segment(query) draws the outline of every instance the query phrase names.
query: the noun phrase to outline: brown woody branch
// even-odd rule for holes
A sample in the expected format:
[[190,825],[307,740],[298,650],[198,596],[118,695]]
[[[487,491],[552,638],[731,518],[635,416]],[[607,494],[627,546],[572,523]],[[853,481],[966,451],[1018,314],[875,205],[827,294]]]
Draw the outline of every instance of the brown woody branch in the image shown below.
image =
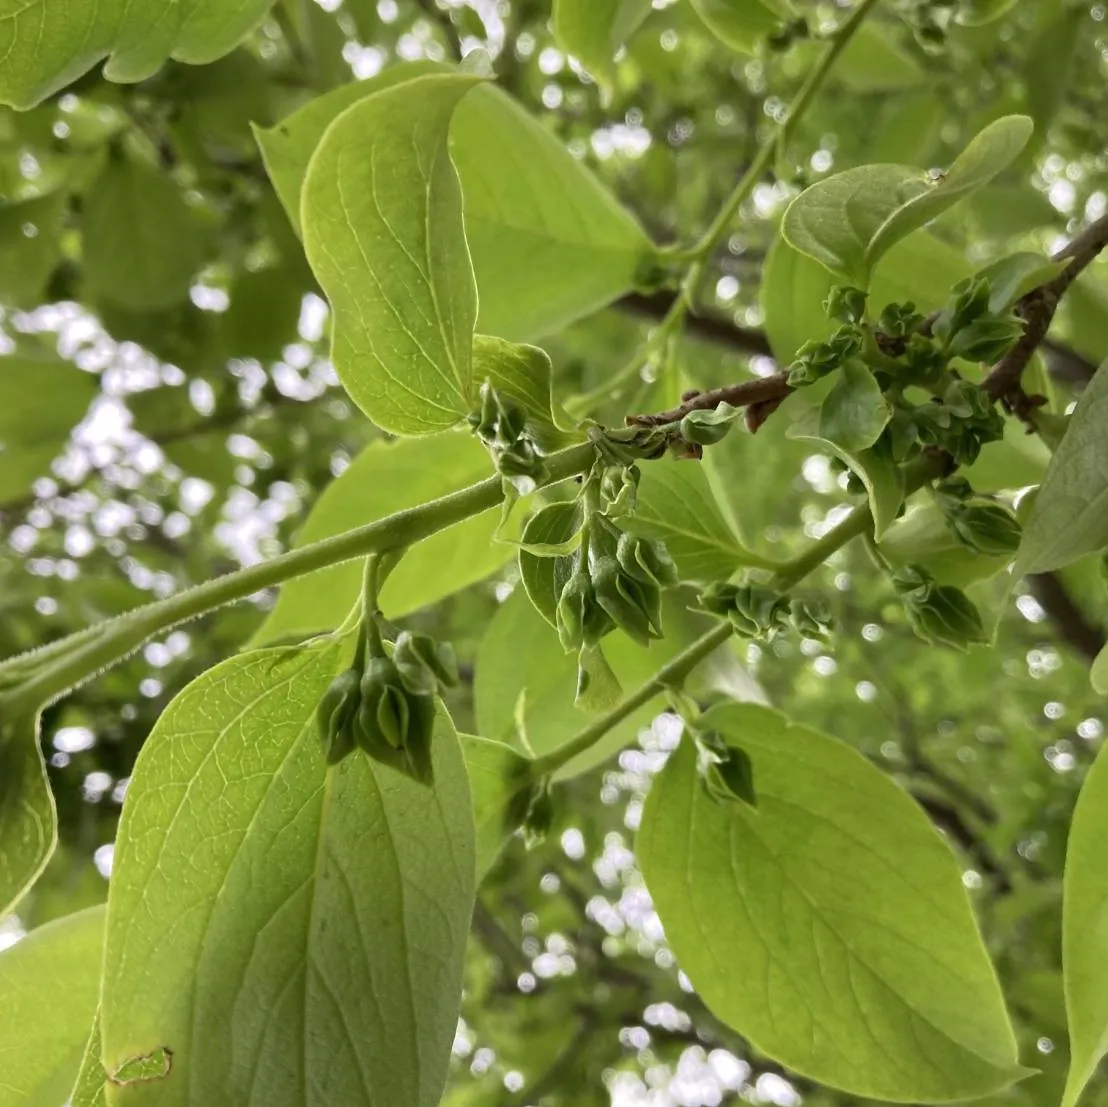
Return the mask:
[[[1053,260],[1071,262],[1059,275],[1025,295],[1015,307],[1025,324],[1024,334],[981,383],[990,399],[1003,401],[1015,413],[1025,416],[1032,405],[1020,386],[1021,376],[1034,352],[1047,341],[1047,333],[1061,299],[1077,277],[1108,245],[1108,215],[1092,224],[1055,255]],[[791,391],[785,372],[689,395],[679,406],[660,413],[631,416],[626,420],[630,425],[657,426],[677,422],[692,411],[713,409],[721,403],[748,408],[747,426],[755,431]],[[689,323],[703,337],[715,338],[749,353],[766,353],[769,344],[762,332],[743,330],[719,320],[699,317]],[[666,301],[665,295],[628,298],[635,303],[619,302],[630,310],[650,315]],[[1054,355],[1082,365],[1091,373],[1095,369],[1081,356],[1056,343],[1050,343]],[[896,350],[884,350],[895,355]]]
[[1089,620],[1056,574],[1050,572],[1029,575],[1026,580],[1031,593],[1043,609],[1062,640],[1087,661],[1092,662],[1106,644],[1105,636],[1101,629]]

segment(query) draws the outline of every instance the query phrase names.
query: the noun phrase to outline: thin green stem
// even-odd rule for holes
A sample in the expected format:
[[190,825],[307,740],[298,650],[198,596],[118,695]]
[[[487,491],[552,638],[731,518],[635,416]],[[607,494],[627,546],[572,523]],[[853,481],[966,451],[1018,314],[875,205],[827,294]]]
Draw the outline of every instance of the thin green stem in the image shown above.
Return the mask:
[[[177,625],[295,577],[365,555],[398,551],[500,503],[504,497],[502,478],[496,475],[469,487],[365,525],[209,581],[101,624],[94,635],[82,631],[65,651],[59,642],[44,665],[36,666],[33,675],[0,696],[0,714],[20,710],[34,710],[49,703],[106,668],[121,661],[150,638]],[[590,470],[595,458],[595,445],[590,442],[548,456],[546,485],[556,483]]]
[[560,747],[536,759],[532,767],[537,778],[555,772],[575,757],[591,748],[612,729],[655,696],[671,686],[680,686],[695,667],[730,637],[732,630],[731,623],[721,622],[662,667],[644,684]]
[[660,324],[661,341],[679,328],[694,301],[711,255],[726,234],[740,207],[751,195],[771,164],[779,147],[790,138],[832,70],[834,64],[878,0],[862,0],[834,35],[817,63],[807,76],[786,117],[760,147],[747,169],[691,252],[693,260],[680,287],[678,295]]
[[[535,760],[533,767],[537,775],[556,772],[574,758],[592,747],[617,725],[668,687],[679,687],[698,664],[729,639],[734,629],[730,622],[723,621],[694,642],[641,686],[558,748]],[[787,592],[818,568],[833,554],[873,526],[873,516],[868,506],[857,507],[843,520],[794,559],[780,565],[768,583],[777,592]],[[905,469],[905,496],[909,496],[941,471],[941,462],[925,456]]]

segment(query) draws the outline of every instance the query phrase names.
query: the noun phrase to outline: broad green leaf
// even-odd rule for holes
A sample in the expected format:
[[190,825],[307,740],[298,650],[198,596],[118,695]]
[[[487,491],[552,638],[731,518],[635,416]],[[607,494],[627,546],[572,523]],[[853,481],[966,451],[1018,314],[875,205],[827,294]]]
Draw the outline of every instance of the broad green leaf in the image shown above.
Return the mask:
[[446,147],[450,120],[460,99],[482,79],[466,74],[432,74],[377,92],[346,109],[328,126],[308,165],[300,204],[304,243],[308,259],[333,308],[332,362],[348,393],[377,425],[396,434],[425,434],[451,427],[474,407],[471,353],[478,300],[463,226],[461,189]]
[[869,165],[850,169],[816,183],[795,199],[787,211],[782,224],[783,235],[794,247],[857,286],[868,289],[873,268],[883,255],[896,243],[990,181],[1016,158],[1031,136],[1032,121],[1024,116],[1010,116],[997,120],[978,134],[943,176],[933,179],[918,169],[896,165]]
[[759,45],[795,13],[788,0],[692,0],[693,8],[710,31],[725,44],[742,53],[755,53]]
[[1108,833],[1108,758],[1101,752],[1086,776],[1070,825],[1066,851],[1063,905],[1063,965],[1071,1061],[1062,1107],[1073,1107],[1108,1050],[1108,868],[1104,863],[1105,838]]
[[37,714],[34,718],[7,720],[0,727],[0,918],[11,911],[44,869],[55,847],[57,839],[56,810],[39,745],[39,728]]
[[843,364],[819,410],[819,435],[849,454],[874,446],[891,417],[891,407],[873,375],[864,363],[856,359],[849,359]]
[[666,457],[643,467],[638,491],[636,511],[626,524],[627,529],[644,536],[663,540],[684,580],[708,581],[728,577],[742,567],[768,564],[744,547],[725,520],[703,468],[695,463]]
[[75,913],[38,928],[0,954],[0,1107],[56,1107],[66,1101],[80,1067],[99,992],[101,956],[105,911],[102,906]]
[[[856,31],[842,52],[835,66],[832,79],[850,91],[861,94],[898,91],[916,87],[924,83],[927,74],[914,56],[902,47],[896,26],[865,21]],[[816,64],[826,44],[818,41],[810,40],[797,43],[796,54],[808,66]]]
[[500,392],[518,402],[527,414],[529,431],[543,450],[549,452],[581,440],[583,435],[572,431],[574,423],[554,397],[552,363],[545,351],[533,346],[512,343],[503,339],[477,334],[474,338],[472,357],[472,374],[475,386],[480,387],[487,379]]
[[611,76],[613,58],[628,38],[636,31],[651,9],[650,0],[555,0],[553,11],[555,37],[562,48],[580,61],[584,68],[603,82]]
[[511,816],[533,782],[529,760],[506,743],[464,734],[460,738],[470,784],[476,828],[476,869],[478,885],[492,867],[515,828]]
[[698,779],[696,746],[685,738],[654,782],[647,799],[636,849],[644,879],[678,962],[712,1012],[763,1052],[801,1075],[860,1096],[893,1101],[934,1102],[972,1098],[1001,1089],[1023,1075],[996,977],[976,928],[956,860],[920,809],[893,781],[851,748],[819,732],[790,724],[776,712],[750,705],[724,705],[711,709],[700,722],[751,757],[758,807],[714,801]]
[[881,448],[846,449],[824,434],[820,408],[813,408],[803,414],[789,427],[788,436],[795,439],[804,439],[818,442],[851,468],[866,488],[869,506],[874,520],[874,537],[879,541],[896,519],[904,499],[904,479],[901,470],[888,454]]
[[[372,443],[324,490],[296,539],[296,545],[309,544],[458,490],[489,476],[492,469],[486,452],[474,437],[455,431],[422,439]],[[495,508],[448,528],[410,548],[386,581],[380,598],[384,614],[395,619],[435,602],[490,575],[514,555],[511,544],[495,540],[500,511]],[[351,560],[284,583],[274,608],[253,639],[256,645],[292,637],[302,637],[339,626],[357,599],[361,577],[361,562]]]
[[[827,319],[822,305],[832,287],[839,282],[826,268],[793,247],[780,235],[774,242],[767,258],[761,294],[767,333],[777,361],[786,365],[792,361],[799,347],[808,340],[825,340],[839,324]],[[875,315],[889,303],[914,302],[919,310],[926,312],[944,305],[953,285],[972,274],[973,268],[959,252],[928,233],[914,233],[892,248],[877,265],[871,285],[869,305]]]
[[342,662],[342,647],[327,643],[307,650],[263,650],[236,657],[207,672],[183,691],[158,719],[135,764],[116,845],[108,912],[101,1022],[109,1103],[170,1106],[226,1103],[300,1107],[306,1102],[365,1107],[393,1104],[433,1107],[439,1103],[457,1022],[463,956],[474,896],[474,827],[464,761],[450,720],[441,710],[435,723],[433,786],[421,785],[358,752],[327,770],[314,720],[317,703]]
[[1075,56],[1083,41],[1082,30],[1089,17],[1089,10],[1080,4],[1063,3],[1053,5],[1041,4],[1038,25],[1032,33],[1030,48],[1025,57],[1023,77],[1027,110],[1034,121],[1038,142],[1043,142],[1065,99],[1066,91],[1075,71]]
[[26,493],[37,478],[49,475],[51,462],[62,452],[72,430],[83,417],[98,388],[98,378],[66,362],[39,360],[31,357],[3,356],[0,360],[0,502],[15,499]]
[[1098,371],[1080,398],[1061,442],[1052,457],[1030,515],[1023,527],[1023,535],[1015,571],[1020,575],[1057,569],[1108,545],[1108,438],[1104,433],[1105,420],[1108,415],[1108,366],[1107,362]]
[[[474,693],[477,728],[485,736],[508,744],[530,756],[541,756],[563,744],[587,724],[590,716],[574,706],[577,678],[577,658],[564,652],[555,631],[534,608],[520,588],[496,612],[482,641],[477,660]],[[603,651],[626,695],[633,691],[712,624],[686,610],[691,597],[665,593],[663,611],[666,637],[645,649],[617,630],[603,639]],[[618,725],[596,746],[573,760],[558,775],[573,777],[599,764],[629,742],[662,708],[665,701],[661,694]],[[695,692],[722,690],[759,699],[763,694],[727,648],[723,646],[698,669],[692,685]]]
[[[462,186],[466,233],[479,292],[478,330],[515,341],[534,341],[611,302],[632,289],[640,268],[653,260],[656,252],[636,221],[553,135],[500,90],[487,86],[477,88],[458,105],[451,128],[450,152]],[[273,128],[255,131],[271,180],[295,226],[300,226],[300,193],[308,161],[330,122],[357,100],[422,74],[451,72],[447,67],[427,62],[399,64],[368,81],[345,86],[313,100]]]
[[298,341],[297,326],[302,299],[307,287],[297,270],[287,266],[244,272],[229,287],[230,307],[220,318],[220,334],[226,357],[254,358],[264,363],[278,359],[286,345]]
[[170,177],[150,166],[121,156],[111,159],[84,198],[82,265],[84,291],[90,298],[135,311],[152,311],[187,301],[190,287],[203,261],[203,237],[195,215]]
[[97,1007],[93,1020],[92,1029],[85,1046],[74,1086],[69,1098],[68,1107],[107,1107],[105,1084],[106,1075],[101,1062],[102,1042],[100,1029],[99,1008]]
[[226,0],[194,0],[185,7],[171,0],[101,0],[95,3],[69,3],[61,11],[45,0],[0,0],[0,58],[5,59],[0,74],[0,102],[22,109],[30,108],[80,77],[100,61],[109,58],[103,74],[111,81],[139,82],[153,75],[170,59],[203,66],[229,52],[264,17],[274,0],[243,0],[229,5]]
[[61,258],[62,226],[67,207],[67,196],[60,191],[41,198],[0,206],[0,303],[20,307],[34,307],[40,302],[47,280]]

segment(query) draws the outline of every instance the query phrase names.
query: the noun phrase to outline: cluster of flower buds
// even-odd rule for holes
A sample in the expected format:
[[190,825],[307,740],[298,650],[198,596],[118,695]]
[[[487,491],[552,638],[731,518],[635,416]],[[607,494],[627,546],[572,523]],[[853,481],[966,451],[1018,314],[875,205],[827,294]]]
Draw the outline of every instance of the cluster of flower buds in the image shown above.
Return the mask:
[[728,743],[724,736],[714,731],[697,729],[693,726],[693,734],[699,748],[702,783],[708,795],[718,802],[740,802],[756,808],[757,800],[752,762],[745,751]]
[[980,615],[973,603],[960,589],[947,585],[939,585],[931,574],[918,565],[909,565],[898,570],[891,576],[894,587],[899,596],[910,624],[919,637],[932,644],[941,644],[964,650],[971,644],[987,642],[987,638]]
[[763,585],[756,583],[713,582],[698,595],[698,609],[708,614],[730,620],[738,636],[749,639],[770,640],[782,631],[793,630],[805,637],[826,641],[833,629],[833,619],[824,602],[817,599],[789,598]]
[[458,672],[452,648],[426,635],[402,631],[389,651],[385,646],[373,614],[374,625],[366,635],[361,660],[335,677],[317,707],[317,720],[327,764],[336,765],[357,749],[421,782],[430,784],[432,777],[431,745],[435,713],[435,696],[440,687],[457,684]]
[[582,546],[573,557],[572,570],[561,590],[557,603],[557,628],[563,647],[568,651],[594,646],[611,630],[618,627],[643,646],[662,636],[661,601],[662,588],[678,583],[677,570],[662,543],[622,530],[607,516],[596,512],[585,519]]
[[467,418],[474,432],[492,453],[499,473],[521,496],[530,493],[544,478],[546,470],[542,456],[528,431],[526,413],[518,403],[497,391],[487,380],[480,389],[480,407]]

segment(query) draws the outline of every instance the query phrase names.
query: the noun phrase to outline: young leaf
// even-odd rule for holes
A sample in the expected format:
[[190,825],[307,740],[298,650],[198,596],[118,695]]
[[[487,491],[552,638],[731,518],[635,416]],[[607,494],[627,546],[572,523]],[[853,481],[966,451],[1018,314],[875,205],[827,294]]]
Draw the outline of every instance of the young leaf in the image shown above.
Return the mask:
[[896,243],[990,181],[1016,158],[1031,136],[1032,121],[1026,116],[1007,116],[989,125],[972,140],[943,177],[934,180],[919,170],[899,165],[869,165],[850,169],[816,183],[796,198],[786,211],[781,232],[792,245],[860,288],[868,288],[875,264]]
[[27,719],[5,720],[0,727],[0,918],[10,912],[41,873],[55,848],[57,837],[55,805],[39,746],[37,716]]
[[858,452],[874,445],[891,417],[891,408],[873,375],[864,363],[856,359],[848,359],[842,366],[833,386],[819,408],[819,433],[821,438],[833,443],[846,453]]
[[846,449],[825,435],[820,407],[805,412],[786,432],[790,438],[818,441],[851,468],[866,488],[869,506],[874,518],[874,535],[879,541],[896,518],[904,499],[904,479],[901,470],[887,453],[880,448]]
[[146,0],[142,3],[120,0],[76,4],[66,9],[65,18],[54,18],[58,13],[44,0],[5,4],[0,23],[0,56],[5,60],[0,75],[0,102],[21,109],[31,108],[83,75],[102,59],[109,58],[104,73],[110,81],[137,82],[154,75],[169,58],[195,65],[208,64],[230,51],[264,17],[273,0],[244,0],[229,6],[225,0],[194,0],[184,10],[172,0]]
[[[471,436],[457,431],[417,440],[371,443],[320,496],[295,541],[302,545],[343,532],[353,526],[365,524],[457,490],[490,475],[492,469],[484,448]],[[385,582],[380,601],[387,616],[396,618],[427,606],[488,576],[513,556],[511,544],[493,540],[500,520],[495,508],[451,527],[411,547]],[[253,639],[256,645],[336,628],[348,614],[358,594],[361,578],[360,562],[344,562],[283,584],[275,607]]]
[[456,105],[481,79],[467,74],[428,75],[371,95],[343,111],[326,130],[308,165],[301,200],[301,219],[306,254],[334,310],[332,360],[348,393],[377,425],[396,434],[425,434],[451,427],[471,410],[476,395],[471,372],[471,351],[477,308],[476,290],[463,226],[461,188],[447,152],[447,134]]
[[204,251],[201,230],[181,191],[165,173],[125,157],[112,158],[84,198],[82,257],[84,289],[88,296],[132,311],[151,311],[187,301],[192,280],[202,264]]
[[522,544],[518,558],[521,578],[528,596],[535,608],[553,628],[557,626],[557,605],[563,589],[572,572],[573,562],[569,556],[539,556],[527,548],[542,545],[558,548],[569,544],[580,532],[585,519],[580,503],[575,500],[549,504],[542,508],[527,521],[521,537]]
[[60,1104],[66,1101],[78,1072],[97,1004],[105,909],[101,906],[69,915],[38,928],[0,955],[0,1107],[27,1107],[32,1104]]
[[664,540],[683,580],[710,580],[728,577],[741,567],[768,564],[742,546],[723,517],[707,477],[701,466],[664,457],[643,467],[638,490],[636,513],[626,521],[626,529],[646,537]]
[[1108,438],[1104,433],[1105,418],[1108,414],[1108,366],[1101,366],[1081,396],[1060,444],[1054,453],[1026,524],[1015,568],[1018,575],[1049,571],[1069,564],[1085,555],[1108,546]]
[[1101,1060],[1108,1054],[1108,937],[1105,932],[1105,919],[1108,908],[1108,870],[1104,863],[1104,846],[1108,828],[1108,759],[1101,751],[1086,777],[1070,825],[1065,862],[1063,908],[1063,965],[1071,1058],[1062,1107],[1074,1107]]
[[98,388],[98,378],[66,362],[15,356],[0,357],[0,502],[19,497],[26,492],[37,478],[49,474],[51,462],[61,453],[72,430],[84,416]]
[[979,271],[977,276],[988,280],[990,287],[989,312],[999,313],[1012,306],[1021,297],[1035,288],[1051,280],[1067,267],[1069,261],[1053,262],[1045,259],[1043,255],[1030,252],[1018,252],[1002,258]]
[[1098,653],[1092,664],[1090,671],[1090,681],[1095,691],[1102,695],[1108,695],[1108,646],[1104,646]]
[[693,8],[710,31],[721,41],[739,52],[749,54],[755,53],[762,41],[790,18],[793,14],[793,7],[785,0],[747,0],[737,3],[732,0],[692,0]]
[[341,664],[341,646],[329,644],[306,650],[263,650],[235,657],[202,675],[169,705],[143,747],[132,776],[116,846],[109,905],[101,1018],[105,1068],[115,1083],[143,1068],[146,1098],[162,1107],[201,1103],[265,1103],[269,1107],[301,1107],[306,1100],[369,1107],[385,1103],[435,1107],[441,1095],[457,1021],[463,956],[474,896],[474,825],[465,767],[453,726],[441,708],[434,723],[434,785],[422,785],[358,753],[327,770],[314,720],[318,702]]
[[508,744],[462,733],[460,738],[471,790],[476,828],[476,869],[478,885],[490,870],[516,827],[511,816],[519,808],[521,800],[533,783],[529,760]]
[[698,722],[746,752],[752,760],[758,807],[716,801],[699,780],[695,744],[685,739],[654,782],[647,800],[636,850],[648,888],[678,962],[713,1013],[766,1054],[802,1075],[858,1095],[894,1101],[936,1102],[981,1096],[1005,1087],[1023,1075],[998,984],[972,915],[955,858],[914,803],[888,777],[849,747],[759,706],[725,705],[711,709]]
[[[450,150],[464,193],[465,228],[479,292],[478,330],[516,341],[534,341],[611,302],[632,288],[641,267],[654,261],[655,250],[636,221],[550,132],[498,88],[478,87],[458,105],[451,128]],[[300,191],[308,162],[330,121],[352,104],[373,93],[428,72],[451,72],[446,66],[421,61],[395,66],[369,81],[348,85],[311,101],[273,129],[255,131],[272,181],[294,224],[299,224]]]
[[583,434],[573,432],[574,423],[553,396],[553,369],[549,355],[537,347],[512,343],[503,339],[475,334],[472,357],[472,377],[478,387],[488,379],[498,392],[518,402],[526,412],[529,432],[543,451],[549,452],[582,440]]
[[650,0],[554,0],[554,32],[560,46],[568,53],[578,59],[586,69],[603,83],[609,79],[613,68],[612,59],[624,43],[638,28],[651,10]]
[[[804,342],[826,340],[839,324],[827,318],[822,306],[833,286],[839,283],[828,269],[793,247],[780,235],[771,246],[764,270],[761,297],[769,341],[779,364],[788,365]],[[889,303],[913,302],[924,313],[946,304],[953,286],[973,273],[962,253],[926,232],[913,234],[893,247],[877,264],[871,284],[870,304],[878,311]]]

